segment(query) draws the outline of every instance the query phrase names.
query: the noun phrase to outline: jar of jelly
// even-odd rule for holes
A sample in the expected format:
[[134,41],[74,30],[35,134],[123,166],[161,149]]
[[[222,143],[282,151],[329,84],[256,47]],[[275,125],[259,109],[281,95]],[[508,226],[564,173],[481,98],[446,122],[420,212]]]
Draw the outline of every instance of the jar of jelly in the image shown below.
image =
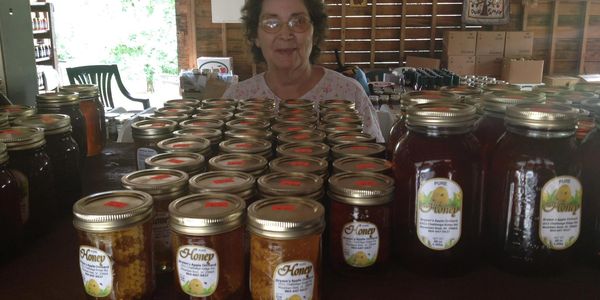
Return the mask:
[[173,133],[174,137],[200,137],[209,140],[210,144],[210,152],[204,155],[207,160],[213,157],[219,153],[219,145],[223,137],[221,129],[209,128],[199,128],[191,127],[174,131]]
[[277,172],[261,176],[257,181],[259,194],[261,198],[284,196],[301,197],[321,202],[324,195],[324,181],[322,177],[311,173],[281,173]]
[[84,116],[86,123],[87,149],[88,149],[87,154],[88,157],[100,154],[106,143],[107,135],[107,130],[104,106],[100,100],[99,95],[98,87],[94,85],[69,85],[61,87],[61,90],[69,92],[75,92],[79,94],[79,101],[80,108]]
[[195,108],[199,107],[201,105],[201,101],[196,99],[190,98],[184,98],[180,99],[173,99],[165,101],[164,106],[172,106],[176,107],[181,106],[187,106]]
[[155,285],[153,265],[152,228],[153,204],[151,195],[143,192],[126,190],[118,190],[94,194],[83,198],[76,202],[73,207],[74,223],[79,239],[79,262],[86,299],[151,299]]
[[222,120],[216,119],[190,119],[182,122],[178,125],[183,129],[194,128],[199,128],[203,129],[210,128],[221,130],[223,129],[224,123]]
[[232,129],[224,132],[224,140],[235,138],[246,139],[261,139],[269,141],[273,141],[273,133],[269,130],[246,129]]
[[298,131],[294,131],[283,133],[277,136],[278,145],[282,145],[287,143],[298,142],[311,142],[320,143],[324,142],[326,137],[325,132],[318,130],[313,130],[309,131],[303,130]]
[[328,161],[322,158],[306,156],[284,156],[275,159],[269,162],[269,168],[271,172],[296,173],[307,173],[314,174],[326,180],[328,173]]
[[3,237],[3,246],[0,250],[0,261],[3,261],[14,254],[22,242],[25,221],[27,216],[22,214],[22,208],[28,201],[27,180],[24,175],[8,168],[8,162],[9,160],[6,145],[0,142],[0,193],[3,199],[0,202],[0,232]]
[[[339,133],[335,133],[327,136],[327,143],[332,147],[339,144],[360,143],[375,143],[375,137],[374,137],[368,133],[356,132],[343,132]],[[332,150],[333,153],[333,147]]]
[[393,176],[392,169],[392,165],[390,161],[385,159],[370,157],[349,157],[338,158],[332,163],[333,169],[333,175],[342,172],[370,172],[379,173],[390,176]]
[[321,299],[320,285],[321,271],[321,235],[325,227],[324,212],[323,206],[318,202],[302,198],[290,197],[279,197],[257,201],[248,207],[248,229],[250,233],[250,291],[253,299],[310,299],[317,300]]
[[487,192],[485,213],[486,227],[485,235],[489,241],[488,250],[493,261],[506,270],[523,273],[556,272],[568,264],[579,236],[581,221],[582,203],[581,166],[576,149],[575,132],[577,119],[575,110],[565,106],[549,104],[522,104],[507,108],[505,120],[507,132],[500,140],[490,160],[490,169],[486,181]]
[[157,147],[163,152],[167,153],[186,152],[191,152],[200,154],[204,156],[211,154],[210,142],[209,140],[201,137],[191,136],[187,136],[183,137],[176,137],[165,139],[157,143]]
[[176,152],[174,153],[162,153],[146,158],[145,163],[146,169],[170,169],[182,171],[186,173],[191,177],[205,171],[206,167],[206,162],[204,157],[200,154],[189,152]]
[[[11,125],[12,125],[15,119],[22,117],[30,116],[35,114],[37,110],[33,107],[24,105],[3,105],[1,106],[0,107],[0,112],[8,114],[8,120]],[[7,127],[9,126],[5,126],[3,127]]]
[[235,153],[231,154],[224,154],[213,157],[209,161],[209,170],[214,171],[234,171],[245,172],[256,177],[258,177],[265,173],[268,169],[267,160],[262,156],[251,154],[244,154]]
[[394,186],[393,178],[381,174],[362,172],[364,173],[339,173],[329,178],[329,182],[327,195],[330,202],[330,213],[328,214],[329,252],[332,265],[335,270],[344,274],[357,274],[374,272],[382,269],[390,263],[392,230],[391,215]]
[[368,156],[373,157],[384,158],[385,154],[386,147],[380,144],[372,143],[361,142],[359,143],[351,143],[334,145],[331,149],[332,155],[334,160],[339,158],[346,157],[353,157]]
[[329,158],[330,147],[324,143],[314,142],[293,142],[280,145],[276,148],[276,153],[278,157],[285,156],[310,156],[327,159]]
[[252,175],[243,172],[229,171],[210,171],[192,177],[189,181],[189,187],[190,193],[224,193],[235,194],[244,200],[247,205],[249,205],[256,200],[256,180]]
[[410,269],[419,272],[440,275],[463,272],[476,263],[479,255],[481,208],[481,167],[478,142],[472,133],[473,125],[477,119],[475,107],[467,104],[451,103],[430,103],[413,105],[407,109],[407,123],[408,132],[399,142],[394,154],[393,167],[396,185],[396,194],[393,204],[393,211],[395,252]]
[[259,155],[265,157],[268,161],[272,156],[272,145],[270,141],[259,139],[249,140],[251,139],[243,139],[235,138],[224,141],[219,144],[220,154],[234,153],[251,154]]
[[67,214],[71,211],[72,205],[81,198],[82,189],[81,176],[81,166],[78,158],[80,157],[78,145],[72,137],[70,118],[68,115],[56,114],[42,114],[18,119],[14,122],[20,126],[43,128],[46,142],[46,150],[52,163],[58,209],[60,215]]
[[63,92],[53,93],[37,94],[37,113],[42,114],[67,114],[70,118],[72,129],[72,135],[79,147],[80,157],[87,157],[87,133],[86,120],[80,108],[79,93],[71,92],[61,91]]
[[176,266],[175,281],[179,284],[175,291],[179,299],[193,299],[200,298],[241,300],[245,297],[247,256],[244,230],[245,212],[245,202],[239,197],[234,195],[222,193],[205,193],[191,195],[177,199],[169,205],[170,225],[172,232],[172,255]]
[[159,154],[160,150],[157,146],[157,143],[165,139],[171,138],[177,126],[177,122],[169,120],[143,120],[132,123],[132,135],[135,145],[135,155],[138,171],[145,168],[144,162],[146,158]]

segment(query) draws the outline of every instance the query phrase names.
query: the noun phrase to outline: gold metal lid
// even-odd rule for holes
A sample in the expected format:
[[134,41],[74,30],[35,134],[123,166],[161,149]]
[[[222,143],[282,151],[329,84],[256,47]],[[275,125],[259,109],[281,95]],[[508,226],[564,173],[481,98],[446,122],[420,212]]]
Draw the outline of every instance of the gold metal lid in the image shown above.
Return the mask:
[[468,86],[466,85],[462,85],[458,86],[444,86],[440,88],[440,91],[448,92],[458,97],[464,98],[465,97],[475,97],[480,95],[484,92],[481,88]]
[[145,159],[145,164],[148,169],[171,169],[183,171],[189,174],[195,174],[205,169],[206,163],[204,156],[198,153],[186,152],[176,152],[174,153],[163,153],[152,156]]
[[327,173],[328,169],[328,163],[326,159],[316,157],[302,156],[285,156],[274,159],[269,162],[269,167],[272,172],[291,173],[311,173],[319,175],[323,175]]
[[72,131],[70,119],[69,115],[59,114],[40,114],[38,115],[29,116],[15,119],[14,124],[18,126],[30,127],[39,128],[43,128],[45,136],[63,133]]
[[153,211],[153,201],[152,196],[145,192],[129,190],[116,190],[103,192],[87,196],[77,201],[73,206],[74,219],[73,223],[76,228],[83,231],[92,232],[107,232],[114,231],[126,228],[148,220],[152,217]]
[[535,129],[560,130],[575,130],[577,123],[577,111],[574,109],[567,106],[552,104],[533,103],[535,104],[523,104],[512,106],[507,109],[505,120],[506,124],[525,127]]
[[222,153],[240,153],[257,154],[262,155],[266,152],[271,152],[272,146],[270,141],[259,139],[252,140],[250,139],[244,139],[234,138],[222,142],[219,144],[219,148]]
[[476,108],[471,105],[459,103],[444,103],[436,102],[434,103],[414,105],[408,108],[406,124],[412,126],[439,127],[468,127],[473,125],[477,119]]
[[203,99],[201,102],[203,106],[206,105],[234,105],[234,107],[237,103],[238,102],[234,99],[222,98],[206,98],[208,99]]
[[352,108],[352,110],[355,106],[355,102],[351,100],[341,99],[327,99],[320,102],[319,103],[319,108],[320,110],[328,108],[337,107],[343,107]]
[[273,135],[271,131],[269,130],[246,129],[232,129],[225,131],[224,136],[225,139],[239,138],[244,139],[257,139],[272,140]]
[[270,122],[265,120],[253,119],[234,119],[232,120],[227,122],[225,125],[228,130],[233,129],[251,129],[266,130],[270,127]]
[[354,143],[375,143],[376,139],[368,133],[356,132],[341,132],[339,133],[335,133],[327,136],[327,142],[331,145],[343,144]]
[[231,120],[233,117],[233,112],[225,111],[209,111],[199,110],[198,112],[191,117],[194,119],[214,119],[221,120],[225,122]]
[[180,234],[205,236],[206,235],[215,235],[231,231],[242,226],[245,218],[245,201],[239,197],[235,195],[223,193],[204,193],[190,195],[174,200],[169,206],[169,225],[173,231]]
[[570,90],[570,87],[564,86],[565,87],[557,86],[548,86],[542,85],[544,86],[536,86],[532,89],[535,93],[536,92],[544,93],[548,95],[557,95]]
[[98,97],[99,93],[99,91],[97,86],[92,84],[72,84],[74,85],[69,85],[63,86],[59,88],[61,91],[74,93],[78,93],[80,99],[96,97]]
[[280,134],[293,131],[308,130],[313,130],[317,127],[316,126],[315,124],[292,124],[278,123],[280,124],[275,124],[270,128],[277,137]]
[[179,124],[180,127],[185,129],[190,128],[212,128],[221,130],[222,129],[224,125],[224,121],[219,119],[191,119],[183,121]]
[[484,92],[492,92],[511,91],[519,91],[521,90],[519,86],[518,85],[504,84],[488,84],[484,86],[483,85]]
[[379,157],[383,157],[386,149],[384,145],[373,143],[349,143],[345,144],[339,144],[332,146],[331,151],[333,155],[334,159],[344,157],[359,157],[364,156]]
[[312,106],[309,106],[305,107],[293,107],[295,108],[280,107],[278,111],[278,116],[306,116],[310,117],[313,116],[317,116],[317,114],[316,110],[314,110]]
[[125,175],[121,178],[121,182],[124,188],[132,190],[138,190],[146,192],[152,195],[156,195],[176,193],[185,191],[187,188],[189,176],[185,172],[171,169],[146,169],[133,172]]
[[326,112],[321,114],[321,119],[322,121],[326,121],[331,118],[338,118],[345,117],[349,119],[345,122],[350,122],[354,119],[359,119],[361,118],[358,112],[356,111],[345,111],[343,112]]
[[9,159],[6,145],[4,143],[0,142],[0,164],[2,164],[6,163]]
[[390,161],[381,158],[369,157],[364,156],[362,157],[345,157],[337,159],[332,163],[334,173],[347,172],[368,172],[381,173],[385,174],[391,172],[392,165]]
[[170,120],[143,120],[132,123],[132,134],[134,137],[139,136],[159,136],[171,134],[175,129],[177,125],[177,122]]
[[324,182],[323,178],[317,175],[310,173],[290,173],[274,172],[261,176],[257,181],[259,192],[264,195],[275,196],[306,196],[322,191]]
[[494,92],[486,94],[482,97],[483,103],[482,108],[487,111],[498,113],[505,113],[507,107],[523,103],[537,103],[542,102],[546,99],[546,95],[542,93],[530,92],[517,92],[504,91],[500,92]]
[[238,195],[246,200],[245,196],[251,196],[255,194],[255,187],[256,181],[254,177],[248,173],[233,171],[210,171],[192,177],[189,181],[189,188],[191,193],[218,192],[224,192]]
[[16,118],[30,116],[35,114],[37,110],[33,107],[24,105],[3,105],[1,106],[0,107],[0,112],[7,113],[9,122],[13,122]]
[[349,124],[362,125],[363,123],[361,118],[357,116],[352,116],[348,115],[344,116],[342,115],[338,116],[332,115],[328,115],[323,118],[323,123],[328,124],[349,125]]
[[352,205],[366,206],[381,205],[393,201],[394,181],[391,177],[381,174],[369,172],[348,172],[346,173],[338,173],[329,178],[329,189],[328,194],[333,200]]
[[157,147],[162,150],[166,152],[191,152],[203,154],[210,150],[210,142],[207,138],[186,136],[184,137],[176,137],[163,140],[157,143]]
[[156,114],[155,112],[155,114],[148,117],[149,120],[160,120],[158,121],[165,120],[170,120],[179,123],[188,119],[189,119],[189,115],[187,114],[172,114],[166,115]]
[[342,106],[331,106],[333,107],[321,108],[320,113],[321,116],[324,116],[332,114],[357,114],[357,111],[353,108],[346,107]]
[[311,156],[323,158],[327,158],[329,154],[330,148],[329,146],[323,143],[311,142],[294,142],[280,145],[276,149],[276,151],[278,156]]
[[203,104],[199,110],[198,108],[198,112],[218,113],[229,112],[233,114],[235,111],[235,105],[221,104]]
[[243,154],[235,153],[233,154],[225,154],[219,155],[214,157],[209,160],[209,169],[217,171],[232,171],[251,172],[263,170],[267,167],[267,159],[262,156],[253,154]]
[[249,231],[254,234],[271,239],[284,240],[294,239],[315,234],[321,234],[325,226],[324,211],[324,207],[316,201],[297,197],[276,197],[257,201],[248,207],[248,215],[247,222]]
[[294,131],[283,133],[277,136],[277,139],[280,144],[284,143],[301,142],[322,142],[325,140],[326,136],[325,132],[317,130],[301,130],[299,131]]
[[187,106],[195,108],[197,107],[201,104],[200,100],[189,98],[185,98],[181,99],[173,99],[165,101],[165,106]]
[[309,114],[281,114],[276,117],[275,118],[274,123],[277,124],[303,125],[304,124],[316,124],[319,118],[315,115]]
[[332,123],[330,124],[326,124],[323,128],[326,134],[327,135],[344,132],[362,132],[363,128],[362,125],[356,124],[344,124]]
[[21,127],[8,127],[10,128],[0,129],[0,142],[4,143],[7,147],[8,151],[16,151],[21,150],[32,149],[40,147],[46,143],[44,136],[43,128]]
[[275,106],[275,101],[274,99],[266,98],[247,98],[249,99],[244,99],[239,101],[239,105],[256,104],[260,104],[264,105]]
[[289,108],[313,108],[315,103],[313,100],[305,99],[282,99],[279,105],[280,107]]
[[176,137],[198,137],[205,138],[209,140],[211,144],[218,144],[222,139],[222,134],[221,130],[213,128],[207,128],[191,127],[193,128],[188,128],[175,131],[172,133]]
[[427,90],[421,91],[413,91],[403,94],[401,98],[401,102],[404,106],[408,106],[416,104],[420,104],[436,102],[456,102],[460,100],[455,94],[443,91]]
[[189,115],[193,114],[194,110],[196,110],[192,107],[188,106],[167,106],[165,107],[159,108],[155,110],[155,114],[158,115],[183,115],[181,114]]
[[574,91],[568,90],[570,91],[565,91],[555,96],[555,97],[559,98],[563,98],[573,103],[580,103],[586,100],[591,99],[595,99],[599,98],[598,94],[591,92],[578,91]]
[[261,110],[262,111],[254,110],[243,110],[245,111],[241,111],[234,114],[234,118],[237,119],[256,120],[260,120],[269,121],[269,122],[275,118],[275,113],[271,111],[267,111]]
[[74,92],[60,91],[61,92],[38,94],[36,97],[36,102],[38,109],[42,108],[55,108],[64,106],[68,106],[79,105],[79,94]]

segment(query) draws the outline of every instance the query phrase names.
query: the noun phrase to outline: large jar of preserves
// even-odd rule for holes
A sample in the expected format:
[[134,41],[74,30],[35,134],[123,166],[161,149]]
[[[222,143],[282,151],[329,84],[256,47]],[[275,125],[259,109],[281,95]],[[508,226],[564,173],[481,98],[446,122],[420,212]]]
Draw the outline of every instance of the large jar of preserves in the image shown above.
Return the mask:
[[191,195],[177,199],[169,205],[170,225],[172,232],[172,252],[176,268],[175,279],[177,283],[175,288],[178,299],[244,299],[246,283],[246,259],[247,255],[244,230],[245,204],[241,198],[235,195],[220,193],[205,193]]
[[95,299],[108,299],[112,300],[127,299],[151,299],[155,284],[153,265],[152,230],[152,218],[153,214],[152,197],[148,194],[143,192],[126,190],[102,192],[85,197],[76,202],[73,207],[74,223],[79,239],[79,262],[86,298],[90,300]]
[[323,206],[318,202],[302,198],[290,197],[276,197],[255,202],[248,209],[248,229],[250,233],[250,291],[253,299],[310,299],[317,300],[321,299],[320,287],[321,269],[321,237],[325,224]]
[[393,204],[394,235],[395,251],[407,266],[413,270],[425,273],[440,275],[463,272],[475,264],[479,256],[481,205],[481,165],[479,157],[479,145],[472,133],[473,125],[477,118],[475,108],[467,104],[430,103],[411,106],[407,111],[407,124],[408,132],[399,142],[394,154],[393,164],[396,186],[396,194]]
[[200,154],[189,152],[177,152],[173,153],[162,153],[150,157],[145,160],[146,169],[171,169],[186,172],[191,177],[205,171],[206,167],[206,162],[204,157]]
[[177,125],[177,122],[169,120],[143,120],[132,123],[132,135],[135,145],[135,156],[138,170],[144,169],[144,162],[146,158],[156,155],[161,151],[156,144],[161,141],[172,137]]
[[22,207],[23,203],[27,203],[28,192],[26,188],[27,184],[27,179],[21,174],[8,168],[8,163],[9,159],[5,143],[0,143],[0,195],[2,195],[2,201],[0,201],[0,233],[3,238],[3,246],[0,250],[0,262],[3,261],[17,250],[22,240],[25,218],[22,214]]
[[572,246],[577,242],[580,230],[582,206],[582,186],[580,182],[581,165],[577,158],[575,137],[576,121],[576,112],[569,107],[549,104],[523,104],[507,108],[506,119],[507,132],[500,140],[490,160],[490,169],[486,181],[487,187],[485,216],[486,226],[485,236],[489,241],[488,250],[492,259],[500,266],[510,271],[529,273],[549,271],[554,272],[566,266],[574,250]]
[[159,273],[164,272],[169,272],[173,270],[171,251],[171,247],[170,232],[168,226],[168,208],[170,203],[174,200],[187,194],[188,181],[189,177],[186,173],[178,170],[154,169],[147,169],[134,172],[124,175],[121,180],[123,187],[128,189],[146,192],[152,196],[155,215],[153,222],[154,266],[155,270]]
[[189,189],[191,193],[225,193],[234,194],[242,198],[245,202],[247,206],[256,200],[256,180],[252,175],[243,172],[229,171],[213,171],[200,174],[189,179]]
[[94,85],[69,85],[61,87],[61,90],[69,92],[75,92],[79,94],[79,101],[80,108],[85,118],[86,124],[87,148],[87,155],[88,157],[100,154],[106,143],[107,137],[107,131],[104,107],[99,97],[98,87]]

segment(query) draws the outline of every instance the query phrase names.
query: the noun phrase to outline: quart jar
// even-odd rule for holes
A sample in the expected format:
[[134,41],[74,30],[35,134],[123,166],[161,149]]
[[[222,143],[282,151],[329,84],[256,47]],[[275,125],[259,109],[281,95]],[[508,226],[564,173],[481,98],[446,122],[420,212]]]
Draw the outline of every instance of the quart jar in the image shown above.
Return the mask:
[[28,202],[27,180],[24,175],[8,168],[9,159],[5,143],[0,143],[0,193],[2,196],[2,201],[0,201],[0,232],[3,238],[3,246],[0,250],[0,261],[3,261],[16,252],[22,242],[25,221],[27,216],[22,215],[22,206]]
[[79,94],[79,103],[82,114],[83,113],[86,123],[87,149],[87,155],[88,157],[100,154],[106,143],[107,137],[107,131],[104,106],[100,100],[99,95],[98,87],[94,85],[68,85],[61,87],[61,90],[69,92],[75,92]]
[[252,175],[243,172],[229,171],[213,171],[200,174],[189,179],[189,187],[190,193],[224,193],[235,194],[244,200],[247,206],[256,200],[256,180]]
[[473,125],[477,118],[475,107],[467,104],[432,103],[415,105],[408,108],[406,125],[409,131],[399,142],[394,154],[393,165],[396,187],[396,195],[393,202],[394,242],[395,252],[409,268],[417,272],[441,275],[464,272],[469,269],[477,262],[480,253],[481,187],[481,164],[479,154],[479,145],[472,133]]
[[153,265],[152,228],[153,204],[151,195],[143,192],[126,190],[118,190],[94,194],[83,198],[76,202],[73,207],[74,223],[79,239],[79,262],[86,298],[90,300],[95,299],[108,299],[112,300],[129,299],[151,299],[155,285]]
[[171,246],[170,231],[168,227],[169,216],[168,211],[169,204],[174,200],[187,194],[188,182],[189,177],[186,173],[178,170],[156,169],[149,169],[129,173],[122,177],[121,182],[124,188],[131,190],[143,191],[151,195],[153,199],[154,212],[155,214],[152,225],[153,229],[154,267],[157,273],[171,272],[173,269],[171,251]]
[[205,171],[206,167],[206,162],[204,157],[200,154],[189,152],[177,152],[173,153],[162,153],[150,157],[145,160],[146,169],[171,169],[186,172],[191,177]]
[[574,246],[578,240],[581,226],[581,214],[586,205],[582,206],[581,163],[578,156],[575,138],[576,122],[576,111],[566,106],[547,104],[523,104],[507,108],[505,120],[507,132],[500,140],[491,158],[489,174],[486,178],[487,189],[485,214],[486,226],[485,236],[488,240],[488,252],[493,261],[506,270],[523,273],[557,272],[566,267],[575,251]]
[[224,299],[241,300],[245,298],[247,256],[244,230],[245,212],[245,202],[239,197],[234,195],[222,193],[204,193],[191,195],[177,199],[169,205],[170,223],[172,234],[172,253],[176,270],[175,275],[177,299]]
[[392,230],[391,215],[394,186],[393,178],[380,174],[364,172],[362,173],[339,173],[329,178],[329,182],[327,195],[330,202],[331,209],[328,215],[329,252],[332,265],[335,270],[344,274],[356,274],[373,273],[381,270],[390,263]]
[[321,235],[325,227],[324,212],[323,206],[318,202],[302,198],[290,197],[277,197],[258,201],[248,207],[248,221],[247,226],[250,233],[250,291],[253,299],[310,299],[317,300],[321,299],[320,287],[321,269]]
[[161,141],[172,137],[177,125],[177,122],[169,120],[143,120],[132,123],[132,135],[135,145],[135,155],[138,171],[145,168],[144,162],[146,158],[159,154],[160,150],[157,146],[157,143]]

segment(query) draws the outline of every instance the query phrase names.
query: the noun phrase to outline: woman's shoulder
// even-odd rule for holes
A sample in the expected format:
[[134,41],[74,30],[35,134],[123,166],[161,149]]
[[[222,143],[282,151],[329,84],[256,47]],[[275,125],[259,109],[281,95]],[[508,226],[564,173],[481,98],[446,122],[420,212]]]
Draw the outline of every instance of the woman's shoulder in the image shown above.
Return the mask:
[[252,77],[234,84],[230,85],[223,95],[224,98],[244,99],[248,98],[264,96],[265,93],[267,93],[266,86],[264,80],[264,73],[260,73]]
[[363,90],[363,89],[359,82],[353,78],[348,77],[345,75],[336,71],[332,70],[328,68],[324,68],[325,72],[324,79],[335,84],[344,88],[349,88]]

